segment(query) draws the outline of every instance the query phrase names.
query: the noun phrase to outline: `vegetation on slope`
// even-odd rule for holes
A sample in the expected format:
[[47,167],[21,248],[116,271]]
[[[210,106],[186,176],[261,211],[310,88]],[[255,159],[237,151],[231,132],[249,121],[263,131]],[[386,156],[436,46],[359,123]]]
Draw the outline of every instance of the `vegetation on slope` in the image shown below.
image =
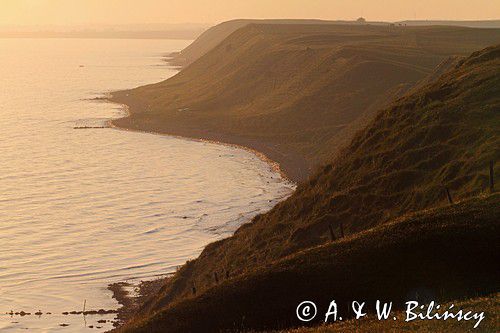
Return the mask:
[[442,304],[449,300],[498,292],[499,284],[497,264],[499,259],[500,229],[500,194],[462,202],[456,205],[424,211],[401,218],[386,224],[331,243],[301,252],[265,266],[255,267],[247,274],[224,280],[218,285],[212,280],[210,288],[197,296],[190,296],[166,306],[149,316],[131,322],[119,332],[208,332],[277,329],[305,325],[296,318],[295,311],[298,304],[305,300],[315,301],[319,315],[310,325],[321,324],[329,304],[334,299],[339,306],[339,315],[345,319],[352,317],[352,312],[346,311],[353,300],[365,301],[369,306],[365,307],[373,316],[376,299],[392,301],[394,310],[402,309],[407,299],[416,300],[422,303],[435,300]]
[[[498,220],[498,195],[477,204],[484,208],[449,208],[440,220],[435,212],[427,220],[426,228],[413,233],[405,229],[399,247],[391,249],[391,237],[398,232],[379,227],[380,237],[367,237],[377,240],[354,257],[352,251],[354,244],[349,245],[344,261],[339,261],[341,250],[334,244],[346,244],[342,241],[319,249],[328,248],[323,267],[314,263],[319,253],[311,252],[311,256],[297,257],[304,272],[289,266],[271,266],[280,272],[258,285],[247,283],[248,276],[255,276],[256,268],[301,251],[330,242],[332,236],[365,237],[371,233],[357,233],[379,225],[410,212],[446,204],[446,187],[455,201],[480,195],[488,189],[488,161],[498,161],[500,156],[498,130],[500,126],[500,46],[494,46],[472,54],[434,82],[403,98],[390,107],[380,112],[368,126],[357,134],[353,140],[333,162],[325,166],[306,183],[300,186],[294,195],[264,215],[258,216],[250,223],[241,227],[233,237],[209,245],[197,259],[183,266],[172,279],[167,280],[160,293],[146,303],[142,311],[143,316],[168,308],[165,313],[173,319],[187,311],[182,304],[187,304],[196,311],[198,302],[182,300],[191,297],[194,286],[202,299],[211,300],[214,274],[233,277],[248,297],[260,292],[263,300],[282,299],[291,290],[301,290],[295,275],[312,282],[325,276],[336,277],[335,295],[354,296],[359,297],[372,295],[377,292],[363,280],[350,288],[350,279],[341,277],[343,270],[371,279],[385,279],[395,271],[387,296],[400,297],[410,284],[419,284],[411,277],[420,277],[429,281],[442,273],[445,277],[440,283],[451,292],[446,295],[460,297],[465,293],[492,287],[495,292],[498,287],[494,282],[477,289],[471,284],[460,285],[460,276],[480,275],[477,265],[468,273],[462,270],[454,277],[447,275],[458,270],[456,257],[450,257],[448,265],[441,251],[457,246],[452,252],[465,261],[468,255],[460,251],[460,244],[472,252],[481,248],[495,256],[500,252],[493,244],[499,244],[485,236],[494,230],[477,233],[479,226],[496,228],[494,221]],[[451,222],[449,231],[437,232],[434,228],[445,226],[447,221],[477,221],[477,226],[465,225],[456,228]],[[409,255],[413,261],[425,260],[425,265],[407,267],[402,260],[409,260]],[[284,281],[289,281],[287,291],[277,288]],[[431,230],[427,241],[421,238],[426,230]],[[227,296],[231,288],[217,291]],[[322,292],[323,289],[311,288],[308,292]],[[343,263],[342,269],[338,269],[333,263]],[[482,263],[480,267],[489,270],[488,263]],[[225,309],[231,309],[230,304],[222,303]],[[425,277],[421,275],[431,271],[435,273]],[[202,302],[198,305],[205,310],[206,303]],[[349,294],[342,294],[342,290],[350,290]],[[322,269],[326,270],[324,275],[318,272]],[[390,296],[390,289],[397,293]],[[479,237],[473,241],[467,237]],[[386,252],[374,251],[386,248]],[[385,273],[376,269],[386,269]]]
[[344,25],[324,24],[320,25],[250,24],[232,34],[216,47],[172,78],[164,82],[114,94],[114,100],[130,106],[131,116],[114,121],[116,125],[127,128],[209,139],[244,145],[259,150],[280,163],[287,174],[295,180],[303,180],[310,174],[312,166],[331,159],[341,145],[349,141],[356,129],[362,127],[375,112],[431,73],[438,64],[452,55],[463,55],[500,41],[500,30],[441,27],[398,27],[367,25]]

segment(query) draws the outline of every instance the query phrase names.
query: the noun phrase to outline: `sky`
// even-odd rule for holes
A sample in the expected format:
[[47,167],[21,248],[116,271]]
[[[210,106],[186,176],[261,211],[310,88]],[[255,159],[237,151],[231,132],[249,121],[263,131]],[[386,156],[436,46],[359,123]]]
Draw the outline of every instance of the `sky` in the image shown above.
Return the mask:
[[500,19],[500,0],[242,0],[72,0],[0,0],[0,25],[17,25],[22,26],[45,25],[82,25],[105,24],[109,25],[150,24],[205,23],[212,24],[235,18],[293,18],[346,19],[350,20],[362,16],[371,21],[381,20],[386,21],[393,21],[409,19],[444,19],[463,20]]

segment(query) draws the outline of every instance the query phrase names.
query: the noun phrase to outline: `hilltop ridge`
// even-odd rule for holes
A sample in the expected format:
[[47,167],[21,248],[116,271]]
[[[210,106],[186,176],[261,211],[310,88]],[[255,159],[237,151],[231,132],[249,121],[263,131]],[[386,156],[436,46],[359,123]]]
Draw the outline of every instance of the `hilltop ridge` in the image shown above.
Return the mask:
[[[209,51],[214,48],[226,38],[237,30],[247,25],[252,24],[306,24],[310,25],[325,24],[331,24],[344,25],[351,24],[358,25],[360,22],[354,21],[337,20],[335,21],[313,19],[235,19],[218,24],[208,29],[202,34],[190,45],[181,51],[170,55],[168,62],[176,66],[186,67],[194,62]],[[461,21],[441,20],[409,20],[392,23],[390,22],[365,22],[362,24],[379,25],[384,25],[388,26],[392,24],[396,25],[421,26],[429,26],[433,25],[462,27],[479,28],[500,28],[500,20]]]
[[[170,55],[169,63],[178,66],[185,67],[193,63],[219,44],[237,30],[251,24],[284,24],[288,25],[295,24],[307,25],[340,24],[356,24],[356,22],[342,21],[333,21],[314,19],[235,19],[218,24],[208,29],[203,33],[190,45],[181,51]],[[375,24],[383,24],[381,23],[372,22]]]

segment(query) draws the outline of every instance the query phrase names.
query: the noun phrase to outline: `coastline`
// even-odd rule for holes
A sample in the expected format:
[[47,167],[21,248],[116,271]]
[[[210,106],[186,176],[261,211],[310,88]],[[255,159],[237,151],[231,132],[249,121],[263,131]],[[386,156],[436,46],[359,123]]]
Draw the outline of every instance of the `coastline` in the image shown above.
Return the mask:
[[296,185],[308,177],[310,166],[304,159],[288,154],[283,154],[264,142],[258,140],[239,137],[223,133],[216,133],[188,128],[178,128],[175,130],[168,130],[157,127],[153,127],[139,121],[134,117],[135,113],[132,109],[139,108],[146,108],[146,105],[125,95],[126,91],[119,91],[108,94],[104,99],[108,102],[121,106],[124,113],[123,117],[109,120],[108,124],[110,128],[119,130],[128,131],[173,137],[199,142],[212,143],[245,150],[253,154],[266,163],[285,180]]
[[[213,139],[200,137],[172,134],[164,132],[125,126],[120,123],[125,120],[127,124],[131,124],[132,116],[129,105],[119,101],[114,98],[114,93],[110,93],[99,100],[119,105],[124,113],[123,117],[110,119],[106,123],[108,128],[123,131],[127,131],[178,138],[191,141],[209,143],[240,149],[251,153],[264,162],[286,182],[290,183],[297,187],[298,181],[290,177],[279,162],[270,158],[264,153],[250,146]],[[147,280],[141,281],[137,284],[133,284],[123,281],[108,284],[107,289],[113,293],[112,297],[117,301],[120,306],[117,310],[117,316],[114,324],[115,328],[119,328],[132,317],[151,296],[158,292],[164,284],[166,279],[171,278],[175,272],[167,272],[162,277],[152,280]],[[134,295],[127,290],[131,288],[135,289]]]

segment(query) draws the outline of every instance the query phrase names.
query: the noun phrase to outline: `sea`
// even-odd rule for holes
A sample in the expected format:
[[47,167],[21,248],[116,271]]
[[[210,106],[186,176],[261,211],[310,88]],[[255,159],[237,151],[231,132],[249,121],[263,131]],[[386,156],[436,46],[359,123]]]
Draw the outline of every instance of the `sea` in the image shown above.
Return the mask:
[[165,56],[186,47],[191,41],[184,40],[70,39],[0,39],[0,332],[102,332],[112,328],[115,315],[74,315],[62,313],[96,310],[116,310],[119,306],[107,288],[110,283],[121,282],[137,283],[162,277],[174,271],[187,260],[195,258],[208,243],[230,236],[239,226],[258,214],[265,212],[292,193],[295,185],[284,178],[267,162],[250,151],[230,146],[160,135],[127,131],[107,127],[109,120],[125,116],[124,107],[104,100],[110,92],[162,81],[176,74],[179,69],[168,66]]

